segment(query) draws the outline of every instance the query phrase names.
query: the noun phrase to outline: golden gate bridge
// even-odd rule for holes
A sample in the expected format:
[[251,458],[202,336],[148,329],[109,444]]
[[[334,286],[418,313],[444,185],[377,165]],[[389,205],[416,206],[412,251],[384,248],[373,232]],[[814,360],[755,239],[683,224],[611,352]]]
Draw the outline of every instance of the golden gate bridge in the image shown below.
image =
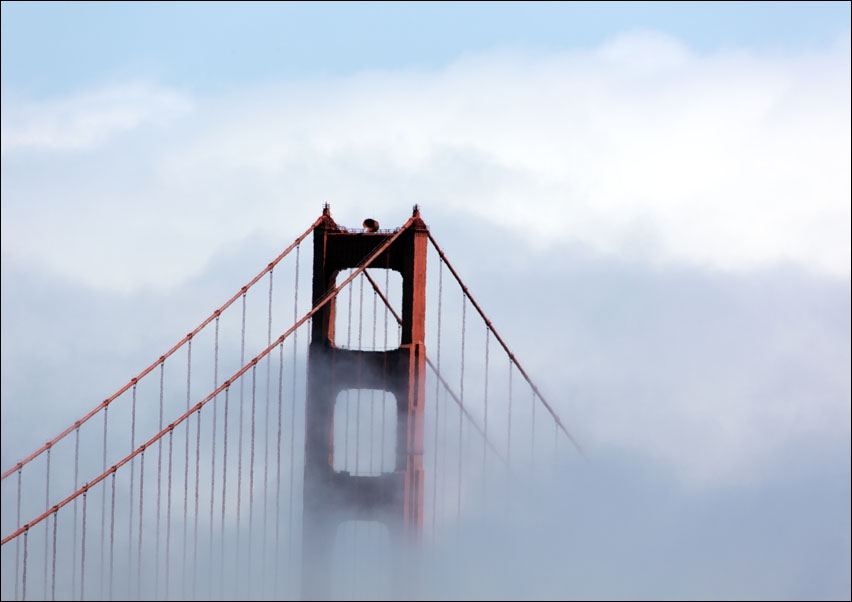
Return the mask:
[[394,599],[418,597],[423,547],[447,537],[471,504],[496,490],[509,474],[581,449],[481,308],[414,207],[411,218],[399,228],[383,230],[370,218],[358,230],[337,225],[327,204],[319,218],[265,268],[160,357],[59,434],[2,473],[2,599]]

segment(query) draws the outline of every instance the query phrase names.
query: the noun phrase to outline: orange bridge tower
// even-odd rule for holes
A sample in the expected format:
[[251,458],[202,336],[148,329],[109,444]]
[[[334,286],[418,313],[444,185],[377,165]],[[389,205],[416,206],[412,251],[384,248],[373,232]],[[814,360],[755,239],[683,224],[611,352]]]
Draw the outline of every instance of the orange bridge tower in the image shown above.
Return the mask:
[[[412,217],[399,231],[381,231],[373,220],[366,220],[362,232],[339,228],[325,205],[321,222],[313,231],[313,304],[315,308],[333,291],[339,272],[353,268],[392,269],[402,276],[402,328],[399,348],[380,351],[343,348],[335,342],[335,299],[327,300],[314,315],[308,362],[303,517],[303,558],[302,587],[304,599],[327,599],[330,595],[330,564],[338,525],[346,521],[379,521],[387,526],[392,548],[395,600],[408,587],[410,550],[420,542],[423,518],[423,446],[426,354],[424,343],[428,230],[415,205]],[[334,408],[339,393],[353,389],[374,389],[389,392],[396,400],[396,444],[393,470],[376,475],[351,474],[334,468]]]

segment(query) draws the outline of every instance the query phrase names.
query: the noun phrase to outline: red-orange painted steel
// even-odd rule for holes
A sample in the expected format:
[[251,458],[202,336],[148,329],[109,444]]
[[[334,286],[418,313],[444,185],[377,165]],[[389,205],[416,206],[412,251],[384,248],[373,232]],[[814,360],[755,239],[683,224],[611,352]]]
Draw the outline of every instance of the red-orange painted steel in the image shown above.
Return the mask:
[[471,295],[467,287],[449,262],[444,253],[430,233],[427,232],[428,237],[440,257],[462,289],[465,296],[469,300],[485,322],[487,327],[503,348],[511,361],[519,371],[531,388],[535,395],[542,403],[551,415],[555,422],[568,438],[580,454],[584,455],[583,449],[563,424],[560,418],[540,392],[538,388],[532,381],[515,356],[495,329],[479,305]]
[[319,223],[321,219],[318,219],[284,251],[246,285],[233,295],[229,300],[216,310],[197,327],[177,343],[163,355],[111,396],[102,402],[43,446],[1,474],[0,480],[4,480],[9,476],[39,456],[59,441],[91,418],[130,388],[159,365],[163,364],[165,360],[189,341],[259,280],[295,248],[310,234]]
[[[405,587],[409,551],[419,544],[422,532],[424,495],[423,448],[426,355],[425,344],[426,265],[428,229],[416,209],[402,230],[393,235],[377,231],[352,232],[337,226],[326,207],[321,222],[314,231],[313,295],[315,305],[332,290],[339,271],[359,266],[395,270],[402,275],[402,330],[399,348],[382,351],[351,350],[336,346],[334,337],[335,305],[333,300],[314,316],[309,361],[308,394],[306,412],[305,471],[303,518],[303,570],[302,593],[304,599],[328,599],[331,595],[328,577],[337,527],[346,520],[373,520],[386,524],[394,551],[394,586],[398,592]],[[373,476],[356,475],[334,469],[334,408],[338,393],[346,389],[383,389],[395,395],[397,406],[397,433],[394,471]],[[374,251],[378,245],[385,247],[378,254]]]
[[[230,387],[232,383],[265,357],[309,319],[324,308],[336,295],[365,269],[367,265],[396,240],[414,220],[412,219],[398,232],[389,237],[382,245],[374,250],[365,263],[357,269],[337,287],[328,290],[314,307],[264,350],[237,371],[203,399],[190,408],[169,425],[133,451],[127,456],[60,502],[0,540],[0,547],[41,522],[64,506],[85,493],[90,489],[136,457],[194,414],[210,401]],[[133,378],[131,385],[137,381]],[[237,294],[229,303],[236,299]]]

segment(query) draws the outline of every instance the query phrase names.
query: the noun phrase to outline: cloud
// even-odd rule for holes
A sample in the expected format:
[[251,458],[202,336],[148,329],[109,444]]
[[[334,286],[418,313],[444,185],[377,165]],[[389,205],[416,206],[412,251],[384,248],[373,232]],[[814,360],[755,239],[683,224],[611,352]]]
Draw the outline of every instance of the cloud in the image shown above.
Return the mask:
[[[127,290],[150,286],[169,287],[199,271],[217,247],[254,234],[278,238],[312,222],[326,201],[342,223],[360,224],[366,211],[385,224],[404,221],[413,203],[420,203],[427,217],[443,212],[525,232],[526,244],[545,248],[569,239],[616,257],[629,257],[650,265],[700,265],[734,272],[788,260],[824,274],[850,275],[850,53],[847,45],[810,55],[766,57],[738,50],[698,56],[673,39],[652,32],[621,36],[593,50],[554,54],[488,53],[461,58],[442,70],[365,72],[349,77],[254,85],[217,96],[193,98],[161,87],[130,85],[45,102],[4,98],[3,251],[8,261],[32,261],[104,289]],[[57,158],[57,147],[72,153]]]
[[2,154],[25,151],[90,150],[102,145],[118,134],[131,132],[147,125],[159,125],[184,113],[189,107],[189,100],[182,94],[153,85],[141,83],[125,83],[77,93],[65,98],[41,101],[33,101],[15,98],[4,90],[3,99],[2,140]]
[[[170,347],[311,224],[327,201],[337,222],[354,227],[370,216],[387,228],[404,223],[414,202],[487,314],[589,455],[594,484],[572,465],[564,481],[547,474],[553,494],[483,514],[462,525],[470,537],[459,550],[474,553],[499,532],[510,555],[499,558],[504,592],[533,577],[543,597],[693,597],[709,591],[723,597],[841,597],[849,591],[848,540],[836,534],[848,516],[850,240],[849,43],[814,55],[766,56],[738,50],[699,55],[665,35],[642,33],[617,38],[595,49],[557,54],[487,53],[463,57],[444,69],[364,72],[350,77],[256,84],[216,96],[192,97],[160,87],[139,87],[136,95],[99,93],[35,103],[4,92],[2,195],[4,457],[14,460],[31,450],[32,433],[46,441]],[[483,595],[480,584],[494,569],[487,554],[455,583],[435,584],[435,596]],[[38,143],[37,119],[10,122],[6,115],[36,115],[42,110],[56,144]],[[103,113],[104,121],[88,129],[78,124]],[[289,294],[276,275],[276,294]],[[471,341],[468,372],[476,371]]]

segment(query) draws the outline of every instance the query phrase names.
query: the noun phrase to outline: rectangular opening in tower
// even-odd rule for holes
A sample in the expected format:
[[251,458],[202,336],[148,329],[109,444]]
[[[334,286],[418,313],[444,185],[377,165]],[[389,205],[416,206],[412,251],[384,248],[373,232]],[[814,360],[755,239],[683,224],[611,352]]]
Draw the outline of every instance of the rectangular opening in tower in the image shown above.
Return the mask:
[[[402,278],[398,271],[372,268],[359,274],[343,289],[337,294],[335,307],[334,344],[344,349],[371,351],[382,351],[399,348],[401,339],[401,329],[396,316],[401,316],[402,296]],[[334,286],[338,286],[352,274],[353,268],[339,271]],[[389,308],[383,298],[389,302]]]
[[395,463],[397,439],[397,399],[391,392],[375,389],[347,389],[340,392],[336,398],[334,412],[334,429],[333,470],[340,472],[348,472],[354,476],[375,476],[395,470]]
[[392,560],[392,544],[389,530],[384,523],[376,521],[355,520],[342,522],[337,528],[328,577],[331,581],[330,593],[333,600],[392,600],[392,579],[394,567]]

